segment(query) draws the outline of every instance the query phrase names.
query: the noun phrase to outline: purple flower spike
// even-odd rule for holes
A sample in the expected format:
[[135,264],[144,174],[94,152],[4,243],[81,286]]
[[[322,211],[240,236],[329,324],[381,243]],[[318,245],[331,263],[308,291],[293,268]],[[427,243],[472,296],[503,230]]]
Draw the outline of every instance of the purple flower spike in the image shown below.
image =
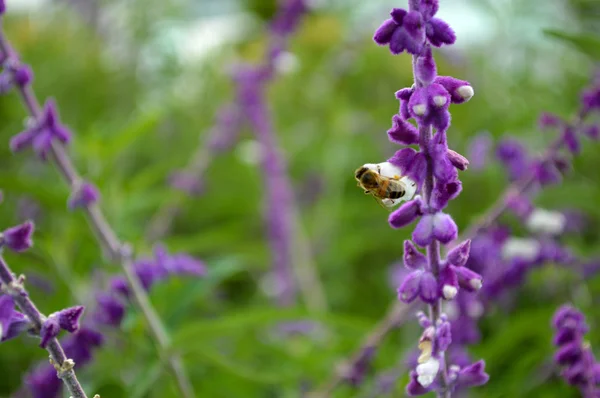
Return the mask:
[[471,239],[466,240],[454,248],[448,253],[447,257],[447,261],[454,266],[461,267],[465,265],[469,257],[471,244]]
[[474,96],[474,91],[469,82],[462,80],[457,79],[449,76],[438,76],[433,82],[444,87],[450,95],[452,103],[456,104],[460,104],[468,101]]
[[421,214],[421,204],[420,200],[416,199],[405,203],[399,208],[390,214],[388,221],[392,228],[401,228],[411,223]]
[[79,320],[84,311],[84,306],[75,306],[60,311],[50,316],[55,316],[58,320],[60,328],[70,333],[76,332],[79,328]]
[[461,369],[458,374],[457,382],[457,386],[462,387],[466,387],[479,386],[487,383],[489,379],[489,375],[485,371],[485,361],[481,360]]
[[6,11],[5,0],[0,0],[0,15],[3,15],[5,12]]
[[406,391],[407,395],[412,396],[416,396],[423,395],[427,393],[431,390],[431,386],[427,387],[423,387],[418,381],[418,375],[416,371],[410,371],[410,380],[406,387]]
[[21,252],[26,250],[30,248],[33,244],[31,237],[34,229],[34,225],[30,220],[22,224],[8,229],[3,232],[0,236],[0,242],[5,245],[10,249],[16,252]]
[[98,189],[92,184],[88,182],[84,182],[77,185],[73,190],[71,195],[68,200],[68,208],[71,210],[87,207],[97,202],[100,195]]
[[427,264],[427,260],[425,256],[418,250],[410,240],[404,240],[404,264],[407,268],[412,270],[425,268]]
[[31,69],[28,65],[22,64],[15,69],[13,73],[14,83],[20,87],[24,87],[30,83],[33,79],[33,73]]
[[398,115],[394,115],[392,119],[392,128],[387,131],[388,136],[391,142],[403,145],[410,145],[418,143],[418,132],[416,128],[410,123],[404,120]]

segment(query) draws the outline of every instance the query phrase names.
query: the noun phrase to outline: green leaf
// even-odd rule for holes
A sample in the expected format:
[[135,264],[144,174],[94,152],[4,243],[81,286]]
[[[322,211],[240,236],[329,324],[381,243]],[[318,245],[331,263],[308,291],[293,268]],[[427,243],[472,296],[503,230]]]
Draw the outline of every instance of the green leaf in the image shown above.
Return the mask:
[[131,398],[141,398],[147,396],[148,392],[158,380],[161,373],[163,369],[163,364],[159,361],[157,361],[143,371],[139,373],[138,377],[130,384],[133,386],[132,391],[127,395]]
[[600,38],[589,34],[572,33],[564,32],[552,29],[546,29],[542,32],[547,36],[560,40],[570,45],[595,60],[600,60]]

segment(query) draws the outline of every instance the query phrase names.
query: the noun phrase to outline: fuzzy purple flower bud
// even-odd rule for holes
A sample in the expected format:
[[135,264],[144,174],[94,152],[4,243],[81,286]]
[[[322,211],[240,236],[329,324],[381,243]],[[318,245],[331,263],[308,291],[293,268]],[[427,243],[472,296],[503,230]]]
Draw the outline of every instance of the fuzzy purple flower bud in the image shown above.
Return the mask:
[[397,210],[390,214],[388,221],[392,228],[401,228],[413,222],[418,216],[422,214],[421,207],[422,205],[420,199],[415,199],[401,205]]
[[57,337],[60,331],[60,327],[58,321],[55,317],[49,317],[43,324],[40,333],[41,340],[40,345],[41,348],[45,348],[47,346],[51,339]]
[[425,256],[418,250],[410,240],[404,240],[404,263],[405,267],[412,270],[424,268],[427,264],[427,260]]
[[31,237],[34,229],[34,225],[30,220],[20,225],[10,228],[6,230],[0,234],[0,243],[7,246],[10,249],[16,252],[21,252],[26,250],[30,248],[33,244]]
[[470,292],[474,292],[480,290],[482,286],[482,276],[466,267],[455,267],[451,266],[455,272],[458,278],[459,284],[465,290]]
[[78,208],[82,208],[87,207],[97,202],[100,195],[98,189],[92,184],[88,182],[81,182],[83,183],[76,184],[68,200],[68,207],[70,210],[74,210]]
[[550,164],[546,162],[538,161],[533,164],[534,175],[537,181],[542,185],[548,185],[555,184],[561,181],[561,176],[554,164]]
[[448,76],[439,76],[435,78],[434,83],[438,84],[444,87],[450,95],[452,103],[456,104],[460,104],[468,101],[474,96],[474,91],[469,82],[461,80]]
[[411,97],[414,92],[414,87],[409,87],[411,88],[406,88],[399,90],[395,93],[395,97],[400,101],[399,113],[404,120],[407,120],[411,118],[411,116],[408,108],[408,104]]
[[466,387],[479,386],[487,383],[489,379],[489,375],[485,371],[485,361],[481,360],[461,369],[458,374],[457,381],[457,387]]
[[569,126],[564,129],[562,138],[564,143],[569,151],[574,154],[578,154],[581,150],[579,138],[577,136],[573,128]]
[[419,294],[420,288],[420,284],[421,276],[425,272],[421,270],[417,270],[407,275],[401,285],[398,289],[398,299],[403,302],[408,303],[412,302]]
[[427,24],[426,31],[426,35],[430,42],[433,46],[440,47],[445,44],[450,45],[456,41],[456,37],[455,33],[452,29],[447,23],[442,20],[438,18],[432,18]]
[[561,126],[563,123],[562,119],[556,115],[551,113],[545,112],[543,112],[540,116],[538,120],[538,124],[539,128],[543,130],[551,128],[555,128]]
[[509,177],[512,181],[520,179],[528,172],[529,160],[527,152],[524,146],[518,141],[511,138],[503,139],[497,146],[496,151],[496,157],[504,164],[508,171]]
[[418,11],[412,11],[408,12],[403,9],[394,8],[390,14],[392,18],[384,22],[376,31],[373,38],[376,43],[380,45],[389,45],[390,52],[393,54],[399,54],[406,50],[408,52],[412,54],[420,54],[424,41],[425,35],[422,17]]
[[454,167],[455,167],[459,170],[463,171],[467,170],[468,167],[470,163],[468,159],[462,155],[453,150],[449,149],[447,149],[447,157]]
[[70,333],[76,332],[79,328],[79,319],[83,313],[85,307],[81,306],[74,306],[50,315],[44,322],[40,332],[41,342],[40,347],[45,348],[51,339],[57,337],[61,329],[62,329]]
[[392,119],[393,126],[387,132],[388,136],[391,142],[403,145],[412,145],[418,143],[418,132],[416,128],[409,122],[404,120],[398,115],[394,115]]
[[98,307],[94,315],[96,320],[100,323],[116,327],[119,327],[123,319],[125,312],[125,306],[118,298],[106,293],[99,293],[96,297]]
[[441,296],[446,300],[453,300],[456,296],[458,292],[459,288],[458,278],[452,266],[447,265],[440,271],[438,279],[439,279],[439,292]]
[[433,209],[440,210],[444,209],[447,205],[449,201],[455,198],[459,195],[462,190],[462,183],[458,180],[447,183],[436,181],[432,194],[431,201],[431,206]]
[[447,258],[447,262],[457,267],[461,267],[465,265],[469,257],[471,245],[471,240],[469,239],[463,242],[454,248],[448,253]]
[[592,140],[596,141],[596,140],[600,139],[600,126],[596,124],[586,126],[583,131],[583,132],[586,136]]
[[13,72],[13,76],[14,82],[17,86],[24,87],[30,83],[33,79],[33,72],[29,66],[25,64],[22,64],[15,68]]

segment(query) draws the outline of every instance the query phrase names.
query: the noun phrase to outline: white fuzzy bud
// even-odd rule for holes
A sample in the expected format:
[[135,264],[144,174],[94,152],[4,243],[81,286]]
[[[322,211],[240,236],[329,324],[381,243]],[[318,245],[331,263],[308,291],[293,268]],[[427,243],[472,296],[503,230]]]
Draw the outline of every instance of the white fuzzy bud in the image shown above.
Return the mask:
[[423,116],[425,113],[427,109],[426,105],[424,104],[419,104],[421,105],[417,105],[413,106],[413,113],[419,116]]
[[519,258],[526,260],[532,261],[538,256],[541,246],[539,242],[535,239],[513,238],[509,238],[505,243],[502,248],[502,255],[504,259]]
[[563,213],[536,208],[526,220],[526,226],[531,232],[544,234],[555,235],[559,234],[564,230],[566,223],[566,218]]
[[444,96],[434,96],[433,99],[434,104],[438,107],[440,107],[444,106],[447,102],[447,98]]
[[464,99],[467,101],[471,99],[474,95],[474,91],[472,87],[468,85],[464,85],[466,86],[462,86],[457,89],[457,93]]
[[448,300],[452,300],[457,295],[458,291],[459,290],[455,287],[450,285],[444,285],[443,287],[443,291],[442,291],[444,299]]

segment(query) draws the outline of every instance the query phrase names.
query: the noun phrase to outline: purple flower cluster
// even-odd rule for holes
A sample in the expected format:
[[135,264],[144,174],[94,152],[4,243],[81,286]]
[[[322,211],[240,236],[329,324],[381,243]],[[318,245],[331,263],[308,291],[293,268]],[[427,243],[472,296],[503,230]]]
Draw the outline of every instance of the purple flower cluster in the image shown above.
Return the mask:
[[[101,331],[103,327],[116,328],[120,327],[126,311],[131,294],[129,286],[124,276],[118,275],[111,278],[109,291],[96,292],[96,307],[92,310],[91,315],[77,332],[62,341],[66,354],[76,362],[79,369],[90,362],[92,358],[93,351],[105,343]],[[133,269],[140,280],[145,290],[149,291],[153,285],[172,276],[203,276],[206,271],[205,265],[200,261],[184,253],[169,254],[163,246],[157,245],[154,250],[154,258],[141,258],[134,262]],[[58,396],[61,390],[61,384],[51,366],[44,364],[39,366],[28,375],[25,381],[32,394],[37,398],[54,398]],[[60,317],[56,317],[57,324],[64,329],[61,323]],[[63,325],[68,326],[65,322],[71,318],[63,317]]]
[[[445,355],[452,341],[451,325],[441,308],[442,300],[454,300],[461,289],[467,292],[475,292],[482,288],[482,276],[464,266],[469,256],[471,242],[467,239],[449,252],[445,259],[440,258],[440,244],[448,244],[457,238],[458,230],[451,216],[443,211],[449,201],[457,197],[462,189],[457,170],[466,170],[469,160],[447,147],[447,131],[450,125],[449,104],[467,102],[475,93],[468,82],[447,76],[438,76],[431,47],[454,43],[456,38],[452,29],[443,21],[435,17],[440,4],[435,0],[409,0],[409,10],[393,9],[390,16],[375,33],[374,40],[380,45],[388,45],[392,54],[407,52],[413,55],[414,84],[395,93],[400,102],[399,113],[393,117],[388,136],[392,142],[403,145],[419,145],[419,150],[408,147],[399,150],[387,161],[398,170],[398,175],[407,176],[415,183],[422,194],[404,204],[389,216],[389,223],[394,228],[401,228],[418,219],[411,241],[404,242],[404,266],[411,271],[397,290],[399,299],[409,304],[418,297],[430,306],[430,318],[420,312],[419,319],[424,331],[418,346],[421,352],[407,388],[408,395],[420,395],[433,390],[441,397],[449,397],[456,388],[485,384],[488,378],[484,371],[484,362],[447,366]],[[420,252],[415,245],[426,249],[427,256]],[[416,122],[417,128],[411,122],[411,118]]]
[[[37,308],[33,303],[24,287],[24,276],[15,277],[2,257],[0,258],[0,342],[14,338],[26,331],[40,338],[40,347],[44,348],[50,353],[51,365],[45,365],[44,375],[47,382],[38,390],[33,392],[35,397],[52,397],[52,391],[58,392],[64,382],[72,396],[82,398],[86,396],[77,379],[73,368],[76,362],[79,366],[85,362],[81,355],[82,344],[60,344],[57,339],[61,330],[71,333],[70,337],[71,341],[79,339],[86,333],[80,326],[80,319],[85,308],[81,306],[72,307],[53,313],[46,317]],[[34,227],[30,221],[4,231],[0,234],[0,250],[4,247],[16,252],[23,252],[32,246],[31,238]],[[17,311],[18,306],[21,312]]]
[[597,363],[589,345],[583,338],[589,329],[585,321],[584,315],[576,309],[569,305],[564,305],[555,312],[552,322],[553,327],[555,331],[553,342],[557,349],[554,359],[557,364],[562,369],[561,374],[564,379],[571,385],[576,386],[581,392],[583,398],[595,398],[599,396],[600,392],[598,385],[600,382],[600,363]]

